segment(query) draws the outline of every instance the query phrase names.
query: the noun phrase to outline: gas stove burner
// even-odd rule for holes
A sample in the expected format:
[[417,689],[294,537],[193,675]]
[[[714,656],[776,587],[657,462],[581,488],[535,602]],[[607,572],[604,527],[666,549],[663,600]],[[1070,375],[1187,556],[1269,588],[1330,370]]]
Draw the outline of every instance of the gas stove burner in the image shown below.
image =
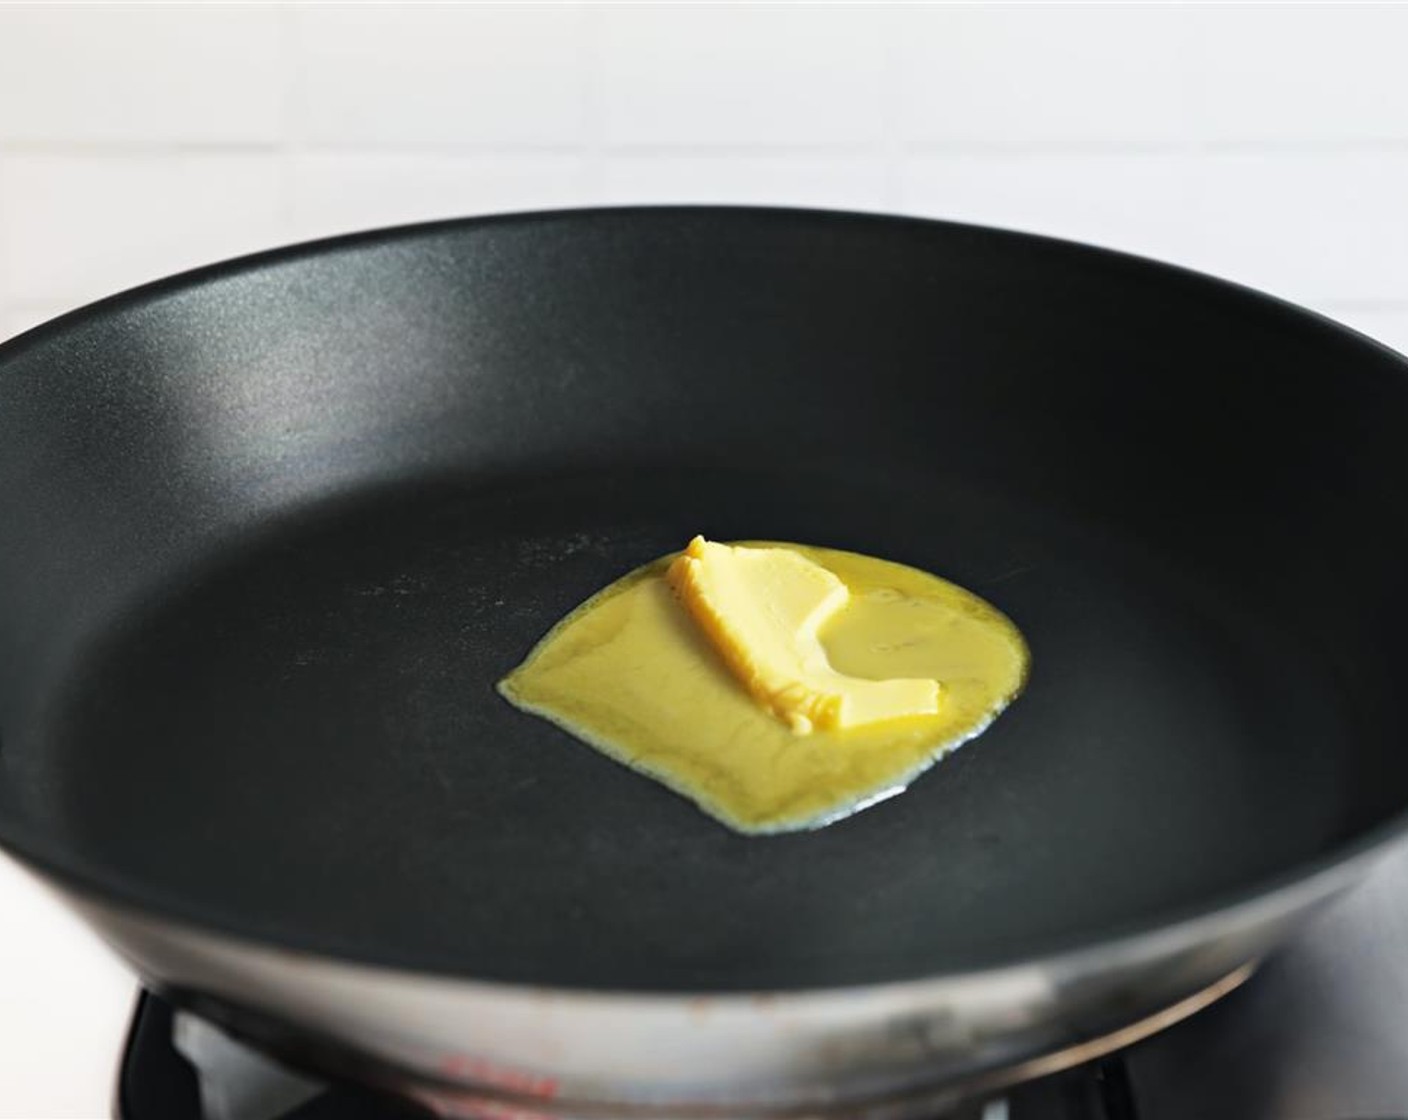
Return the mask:
[[390,1101],[361,1088],[332,1085],[297,1075],[228,1038],[216,1029],[174,1010],[169,1003],[148,991],[139,995],[120,1068],[116,1104],[117,1120],[426,1120],[428,1113],[403,1103]]

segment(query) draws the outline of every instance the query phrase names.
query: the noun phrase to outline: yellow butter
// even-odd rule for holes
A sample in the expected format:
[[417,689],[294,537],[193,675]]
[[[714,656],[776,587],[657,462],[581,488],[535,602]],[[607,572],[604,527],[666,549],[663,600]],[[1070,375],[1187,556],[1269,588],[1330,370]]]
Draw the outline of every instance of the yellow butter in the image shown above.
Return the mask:
[[830,665],[842,673],[873,680],[916,678],[943,681],[942,704],[935,715],[797,735],[744,690],[666,579],[674,554],[645,565],[598,592],[558,622],[497,686],[505,698],[523,711],[545,718],[607,755],[678,792],[733,829],[754,835],[820,827],[899,792],[942,756],[982,732],[1016,696],[1026,675],[1030,655],[1018,629],[990,603],[935,575],[882,559],[794,543],[751,540],[746,548],[791,550],[834,575],[845,585],[849,601],[820,632]]
[[730,546],[696,537],[668,568],[668,580],[689,613],[732,672],[757,702],[801,735],[817,729],[841,730],[898,718],[932,715],[939,711],[941,683],[932,679],[904,678],[873,680],[842,674],[832,666],[820,639],[821,628],[849,603],[850,590],[833,572],[791,549]]

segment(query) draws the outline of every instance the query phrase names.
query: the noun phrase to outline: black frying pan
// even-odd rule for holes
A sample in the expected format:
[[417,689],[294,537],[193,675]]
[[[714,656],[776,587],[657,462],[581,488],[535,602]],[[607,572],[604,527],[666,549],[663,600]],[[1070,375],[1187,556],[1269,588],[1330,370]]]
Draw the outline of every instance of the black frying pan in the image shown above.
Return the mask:
[[[65,884],[152,917],[367,964],[554,988],[667,992],[790,991],[915,980],[1054,955],[1218,910],[1336,864],[1395,833],[1408,797],[1402,690],[1408,599],[1408,384],[1402,359],[1347,331],[1251,292],[1149,262],[1053,241],[945,224],[806,212],[666,209],[530,216],[416,227],[301,247],[188,275],[79,311],[0,349],[0,839]],[[684,800],[504,702],[492,688],[556,619],[607,582],[702,532],[715,539],[776,538],[862,551],[936,572],[989,598],[1022,627],[1035,658],[1027,691],[989,731],[892,799],[821,831],[762,838],[734,835]]]

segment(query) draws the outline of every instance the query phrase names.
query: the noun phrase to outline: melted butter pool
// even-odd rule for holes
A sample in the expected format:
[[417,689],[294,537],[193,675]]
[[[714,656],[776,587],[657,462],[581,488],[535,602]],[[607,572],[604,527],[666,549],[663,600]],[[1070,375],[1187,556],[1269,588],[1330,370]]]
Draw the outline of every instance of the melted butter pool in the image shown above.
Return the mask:
[[791,548],[832,571],[848,586],[852,598],[820,634],[830,662],[841,673],[874,679],[933,678],[943,682],[943,701],[937,714],[897,719],[858,728],[799,735],[757,704],[731,673],[672,592],[665,575],[673,554],[633,571],[584,602],[553,628],[498,688],[509,701],[524,711],[546,718],[607,755],[693,800],[702,810],[739,832],[764,833],[816,828],[899,792],[941,756],[983,731],[1020,691],[1030,662],[1026,644],[1014,624],[983,599],[945,580],[912,567],[849,552],[774,542],[745,542],[755,546]]

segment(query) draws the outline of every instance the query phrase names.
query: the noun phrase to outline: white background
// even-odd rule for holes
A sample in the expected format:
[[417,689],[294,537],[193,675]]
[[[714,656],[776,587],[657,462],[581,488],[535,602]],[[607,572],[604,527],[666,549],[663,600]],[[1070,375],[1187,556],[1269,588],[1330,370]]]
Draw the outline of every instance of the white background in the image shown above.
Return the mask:
[[[226,255],[359,227],[496,210],[634,201],[751,201],[846,207],[966,219],[1074,237],[1190,264],[1306,303],[1408,351],[1408,6],[909,5],[209,6],[0,6],[0,338],[113,290]],[[106,1116],[111,1068],[131,992],[123,976],[46,897],[0,860],[0,1118]]]

